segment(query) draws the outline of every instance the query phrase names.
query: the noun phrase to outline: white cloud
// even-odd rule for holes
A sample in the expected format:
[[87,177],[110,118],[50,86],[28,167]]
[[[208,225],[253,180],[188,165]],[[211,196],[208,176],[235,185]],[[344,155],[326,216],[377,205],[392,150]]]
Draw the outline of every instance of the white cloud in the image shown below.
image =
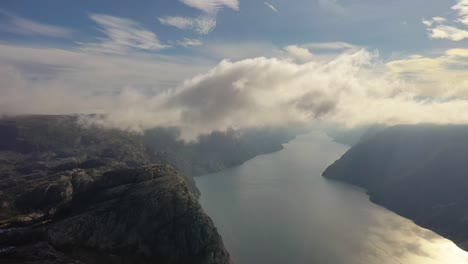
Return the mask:
[[413,54],[415,55],[411,55],[407,58],[412,59],[418,59],[423,58],[423,56],[419,54]]
[[[218,130],[224,130],[230,127],[238,128],[281,125],[310,124],[314,122],[327,122],[338,123],[349,127],[375,123],[393,124],[406,123],[468,123],[468,103],[462,99],[453,100],[441,99],[421,100],[417,91],[403,81],[392,76],[385,78],[385,71],[380,72],[372,54],[363,50],[353,54],[343,54],[330,61],[313,61],[303,64],[297,64],[290,61],[272,58],[256,58],[233,62],[224,61],[208,72],[189,79],[176,89],[165,95],[144,100],[133,113],[129,114],[127,109],[134,109],[132,104],[121,107],[124,111],[114,113],[99,122],[106,125],[118,127],[140,127],[160,125],[174,125],[182,128],[182,136],[187,139],[194,139],[198,134]],[[167,118],[163,120],[150,119],[143,122],[140,113],[147,113],[152,111],[162,113]],[[130,97],[140,102],[139,96],[132,93]]]
[[81,43],[83,50],[102,53],[112,53],[125,54],[132,50],[138,50],[155,51],[170,47],[160,42],[156,34],[144,28],[139,24],[133,20],[100,14],[89,14],[90,19],[97,23],[99,26],[100,31],[107,36],[99,39],[99,42],[95,43]]
[[448,20],[442,17],[434,17],[431,19],[435,22],[440,23],[447,21]]
[[237,11],[239,10],[239,0],[179,0],[189,6],[201,10],[206,14],[196,17],[171,16],[159,17],[158,19],[162,24],[176,27],[180,29],[188,29],[193,30],[199,34],[204,35],[208,34],[215,29],[216,25],[216,17],[219,10],[225,7],[227,7]]
[[[452,26],[446,25],[447,19],[440,17],[434,17],[428,20],[424,19],[423,18],[422,22],[427,28],[429,37],[433,39],[447,39],[453,41],[460,41],[468,38],[468,30],[461,28],[457,26]],[[465,25],[468,25],[468,0],[457,0],[457,4],[451,7],[456,11],[458,17],[457,21]]]
[[466,0],[458,0],[458,3],[451,8],[456,11],[458,16],[458,21],[463,24],[468,25],[468,1]]
[[161,24],[177,27],[177,28],[186,30],[189,29],[194,31],[200,34],[205,35],[211,32],[216,26],[216,21],[214,17],[203,15],[204,16],[194,17],[168,16],[157,18]]
[[324,52],[322,51],[329,52],[342,52],[346,50],[352,50],[356,51],[360,49],[362,49],[362,47],[352,44],[344,42],[320,42],[318,43],[312,43],[302,44],[301,46],[309,49]]
[[454,41],[460,41],[465,39],[468,38],[468,30],[461,29],[456,27],[443,25],[438,25],[438,26],[431,28],[428,29],[430,38],[437,39],[446,39]]
[[158,19],[161,24],[168,25],[176,27],[180,29],[189,29],[193,28],[194,20],[195,19],[190,17],[172,16],[165,16],[167,17],[162,17],[158,18]]
[[314,57],[314,56],[307,48],[301,47],[297,45],[289,45],[284,48],[287,53],[296,60],[300,62],[305,62],[310,61],[315,58]]
[[447,51],[446,50],[446,55],[453,58],[454,57],[468,57],[468,49],[451,49]]
[[422,23],[428,27],[431,27],[432,26],[434,22],[431,20],[422,19]]
[[405,79],[413,84],[413,91],[422,96],[427,96],[439,98],[446,98],[457,97],[468,98],[468,69],[468,63],[466,59],[468,56],[468,49],[449,49],[445,53],[432,57],[427,57],[420,55],[413,55],[403,59],[397,60],[387,63],[388,74],[393,75],[399,79]]
[[222,8],[227,7],[237,11],[239,10],[239,1],[237,0],[180,0],[180,1],[189,6],[203,11],[207,13],[214,14]]
[[423,19],[422,18],[421,23],[422,23],[428,27],[432,26],[433,22],[431,20]]
[[206,56],[211,58],[220,60],[225,59],[235,61],[257,57],[272,57],[284,59],[292,59],[298,62],[305,62],[313,58],[317,60],[328,60],[342,53],[353,53],[362,49],[363,47],[343,42],[337,42],[309,43],[297,45],[290,45],[283,47],[279,47],[269,42],[248,42],[229,43],[223,42],[212,42],[208,43],[198,50],[200,52]]
[[64,38],[68,38],[72,36],[73,31],[67,28],[38,22],[27,19],[11,13],[0,9],[0,17],[3,17],[6,21],[2,22],[0,26],[0,31],[5,31],[14,33],[18,34],[29,35],[37,35],[42,36]]
[[276,7],[271,4],[267,2],[264,2],[265,5],[272,10],[277,13],[279,13],[279,12]]
[[442,23],[447,21],[447,19],[442,17],[434,17],[431,19],[422,19],[422,23],[428,27],[430,27],[434,25],[435,24],[442,24]]
[[[352,126],[374,123],[388,124],[430,122],[437,123],[468,123],[468,103],[461,99],[449,99],[448,95],[460,96],[468,91],[461,86],[456,93],[446,94],[443,86],[431,85],[435,91],[421,90],[423,86],[404,78],[407,72],[426,70],[425,74],[430,77],[436,64],[458,73],[448,76],[436,76],[466,83],[466,72],[463,67],[454,67],[453,62],[464,62],[468,52],[460,49],[447,51],[445,61],[431,62],[428,58],[414,57],[406,62],[395,62],[384,67],[376,56],[364,50],[353,53],[347,52],[328,60],[312,60],[305,63],[299,63],[286,59],[260,57],[233,62],[223,61],[209,71],[206,64],[194,64],[183,58],[151,57],[147,54],[135,54],[130,57],[114,56],[57,49],[31,48],[0,45],[0,114],[9,113],[63,114],[70,113],[107,113],[106,118],[92,121],[108,126],[136,131],[157,126],[177,126],[181,128],[185,139],[193,139],[199,134],[231,127],[240,128],[281,125],[308,124],[316,122],[329,122]],[[433,94],[433,99],[421,100],[420,95]],[[200,71],[204,73],[189,77]]]
[[198,39],[194,39],[184,38],[183,40],[176,42],[180,45],[186,47],[200,46],[204,44],[203,43],[202,41]]
[[106,112],[112,108],[114,94],[119,94],[122,90],[130,89],[136,93],[147,94],[158,94],[178,85],[181,79],[185,79],[209,69],[215,63],[198,58],[172,57],[133,53],[127,56],[89,53],[78,51],[49,48],[39,48],[0,44],[0,113],[35,113],[54,114]]

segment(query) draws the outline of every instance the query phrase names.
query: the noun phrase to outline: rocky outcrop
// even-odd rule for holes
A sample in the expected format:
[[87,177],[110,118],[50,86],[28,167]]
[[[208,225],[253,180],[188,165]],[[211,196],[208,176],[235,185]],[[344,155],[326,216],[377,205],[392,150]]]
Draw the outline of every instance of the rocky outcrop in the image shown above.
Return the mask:
[[413,126],[398,126],[389,128],[373,136],[364,139],[354,146],[337,161],[326,169],[323,175],[328,178],[344,181],[366,188],[372,201],[386,207],[424,227],[432,230],[452,240],[464,249],[468,249],[468,195],[466,191],[468,184],[468,167],[466,163],[468,159],[468,126],[447,126],[415,125]]
[[[137,169],[122,168],[108,171],[88,182],[88,188],[81,188],[74,179],[78,177],[82,178],[88,172],[78,169],[60,178],[61,184],[52,183],[47,187],[36,187],[27,195],[20,195],[21,203],[17,200],[10,201],[21,207],[22,215],[17,215],[3,222],[4,230],[0,235],[2,251],[0,255],[0,259],[16,261],[38,261],[67,259],[87,263],[229,263],[229,255],[224,248],[221,238],[209,217],[204,213],[196,199],[189,191],[184,181],[173,168],[165,165],[152,165]],[[50,196],[55,199],[45,200],[53,186]],[[45,256],[36,256],[40,253]]]
[[103,263],[208,263],[230,263],[230,258],[212,221],[202,210],[195,195],[191,192],[185,179],[170,165],[158,164],[138,138],[124,132],[79,127],[71,117],[35,117],[35,118],[3,120],[0,130],[3,136],[0,145],[0,263],[82,263],[86,264]]
[[[143,135],[130,133],[115,129],[105,129],[95,126],[84,124],[78,116],[50,116],[38,115],[36,116],[24,116],[4,118],[0,119],[0,177],[10,177],[19,183],[18,172],[22,176],[33,177],[34,171],[42,174],[45,170],[48,173],[81,167],[101,166],[108,162],[117,161],[131,167],[137,167],[145,164],[163,161],[155,154],[160,152],[157,145],[146,144]],[[198,197],[199,192],[192,177],[188,175],[182,175],[192,191]],[[13,171],[8,161],[15,161]]]

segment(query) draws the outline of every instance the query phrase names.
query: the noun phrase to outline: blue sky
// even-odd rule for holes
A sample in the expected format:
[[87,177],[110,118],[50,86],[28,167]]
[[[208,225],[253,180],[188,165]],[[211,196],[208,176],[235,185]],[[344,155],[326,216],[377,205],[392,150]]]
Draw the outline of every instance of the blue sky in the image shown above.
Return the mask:
[[[281,47],[292,44],[300,44],[314,42],[344,42],[379,50],[385,60],[393,54],[405,54],[427,52],[434,50],[466,45],[466,41],[456,43],[446,40],[433,41],[427,38],[426,27],[420,22],[425,19],[443,15],[454,17],[450,12],[453,1],[402,0],[388,1],[353,0],[347,1],[324,0],[264,1],[222,1],[217,12],[208,12],[179,1],[169,0],[145,0],[134,2],[120,0],[114,1],[61,1],[55,0],[33,1],[3,0],[0,7],[4,12],[39,23],[63,27],[73,33],[66,38],[49,38],[49,36],[17,34],[13,28],[8,32],[2,32],[1,40],[13,43],[46,45],[74,48],[82,42],[91,42],[103,36],[96,22],[89,18],[91,14],[100,14],[133,20],[143,28],[156,34],[161,43],[174,47],[157,51],[164,54],[185,53],[196,53],[197,49],[178,46],[173,43],[187,39],[196,40],[205,44],[216,43],[266,43]],[[216,26],[207,34],[201,34],[189,29],[180,29],[162,24],[157,18],[176,16],[194,18],[202,16],[211,17],[216,21]],[[238,10],[224,3],[237,2]],[[279,12],[274,12],[265,3],[275,7]],[[9,19],[3,15],[4,21]]]
[[303,123],[326,122],[350,127],[376,123],[392,124],[403,123],[468,123],[468,23],[468,0],[441,1],[437,0],[268,0],[142,0],[133,2],[121,0],[40,0],[2,0],[0,7],[0,114],[31,114],[106,113],[110,119],[101,122],[111,126],[139,130],[156,126],[180,126],[187,139],[202,133],[234,127],[266,126]]

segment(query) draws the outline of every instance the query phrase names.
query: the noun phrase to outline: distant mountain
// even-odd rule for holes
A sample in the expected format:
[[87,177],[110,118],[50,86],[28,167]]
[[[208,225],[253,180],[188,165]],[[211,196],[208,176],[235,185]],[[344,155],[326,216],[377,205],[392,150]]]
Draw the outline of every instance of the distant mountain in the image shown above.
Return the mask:
[[187,184],[193,182],[190,177],[183,177],[177,170],[158,159],[155,150],[144,144],[143,136],[130,134],[123,131],[81,126],[76,123],[76,118],[68,116],[27,116],[0,119],[0,263],[83,263],[87,264],[108,263],[166,263],[175,264],[190,263],[203,264],[232,263],[212,220],[204,213]]
[[434,231],[456,242],[460,247],[468,250],[468,126],[407,125],[391,127],[384,130],[362,140],[354,146],[337,161],[326,169],[322,176],[347,182],[366,188],[372,201],[388,208],[403,216],[413,220],[418,224]]
[[144,138],[145,145],[151,147],[158,159],[166,162],[178,168],[182,173],[190,178],[193,177],[215,172],[239,165],[259,155],[278,151],[283,149],[283,144],[290,141],[302,131],[289,129],[272,128],[268,128],[244,130],[229,130],[225,132],[213,132],[209,134],[200,136],[196,142],[185,142],[178,140],[179,132],[176,128],[158,128],[145,131]]

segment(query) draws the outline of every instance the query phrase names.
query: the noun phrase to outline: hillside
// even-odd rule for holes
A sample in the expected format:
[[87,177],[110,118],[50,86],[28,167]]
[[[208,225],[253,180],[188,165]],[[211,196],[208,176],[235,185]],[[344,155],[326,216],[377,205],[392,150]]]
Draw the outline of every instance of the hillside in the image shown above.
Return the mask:
[[412,126],[396,126],[387,129],[363,140],[354,146],[337,161],[326,169],[323,176],[328,178],[348,182],[366,188],[372,201],[388,208],[403,216],[413,220],[418,224],[434,231],[452,240],[464,249],[468,249],[468,227],[467,223],[468,215],[468,195],[466,191],[468,186],[468,126],[451,126],[416,125]]
[[30,116],[26,117],[4,118],[0,120],[0,263],[167,263],[175,264],[180,263],[231,263],[230,258],[212,221],[202,210],[195,196],[189,188],[190,178],[185,178],[171,166],[160,162],[150,147],[144,145],[142,136],[130,134],[122,131],[80,126],[76,122],[76,118],[68,116]]
[[144,138],[145,145],[151,147],[158,160],[161,160],[171,164],[179,169],[182,173],[190,178],[223,170],[232,167],[240,165],[246,161],[251,159],[258,155],[279,151],[283,148],[282,144],[290,141],[301,131],[291,129],[267,128],[237,131],[232,129],[225,132],[213,132],[209,134],[200,136],[196,142],[185,142],[178,140],[179,132],[176,128],[158,128],[145,131]]

